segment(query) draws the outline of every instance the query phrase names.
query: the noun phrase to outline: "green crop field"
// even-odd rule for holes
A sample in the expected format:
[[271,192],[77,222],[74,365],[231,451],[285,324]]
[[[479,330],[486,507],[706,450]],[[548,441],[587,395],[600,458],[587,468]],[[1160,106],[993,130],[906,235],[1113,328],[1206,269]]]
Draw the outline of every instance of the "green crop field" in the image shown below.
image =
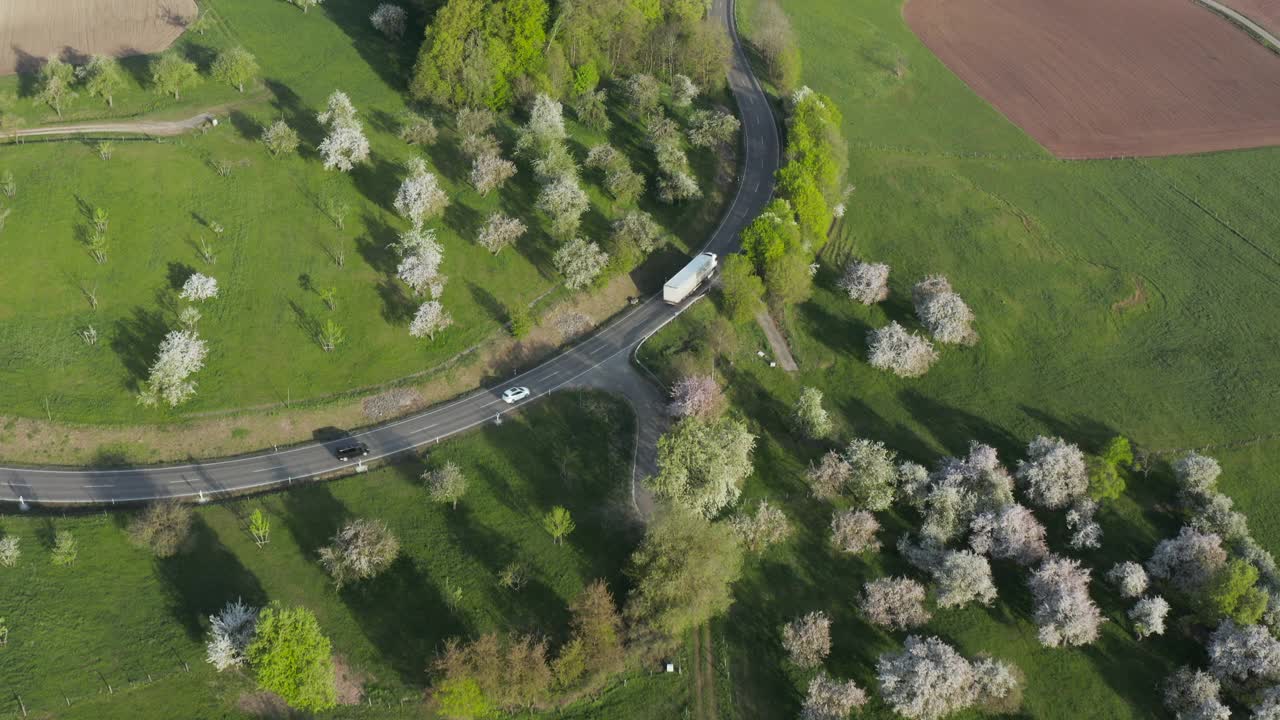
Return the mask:
[[[837,440],[856,435],[881,440],[907,458],[931,465],[943,454],[963,454],[970,440],[994,445],[1008,466],[1025,455],[1025,444],[1037,434],[1061,435],[1091,451],[1119,432],[1162,461],[1199,447],[1223,463],[1222,487],[1248,516],[1253,534],[1271,551],[1280,550],[1280,501],[1275,484],[1280,444],[1273,425],[1280,402],[1280,359],[1274,351],[1280,319],[1272,310],[1280,283],[1280,149],[1267,149],[1174,158],[1079,162],[1056,161],[975,95],[920,44],[901,20],[899,0],[798,0],[785,4],[804,56],[804,82],[834,98],[844,115],[853,195],[823,259],[811,300],[785,309],[784,328],[802,371],[793,377],[766,366],[755,353],[769,347],[755,326],[738,328],[737,349],[716,363],[734,407],[753,421],[760,439],[744,502],[766,497],[780,503],[798,530],[793,540],[749,566],[723,630],[729,642],[738,717],[794,717],[810,677],[787,664],[778,633],[782,624],[810,610],[826,610],[834,621],[830,672],[875,689],[874,658],[902,641],[867,624],[853,606],[863,581],[912,571],[891,547],[919,521],[911,512],[885,518],[884,551],[869,562],[841,557],[826,542],[830,506],[811,499],[800,474],[826,447],[797,441],[787,418],[802,386],[820,387],[837,422]],[[996,571],[1002,601],[989,610],[940,611],[923,630],[955,644],[966,657],[985,652],[1016,663],[1026,675],[1023,713],[1034,718],[1150,717],[1160,711],[1159,683],[1178,664],[1203,665],[1203,652],[1183,630],[1139,644],[1129,631],[1124,602],[1098,575],[1119,559],[1146,559],[1155,542],[1177,530],[1167,469],[1134,478],[1122,500],[1103,504],[1103,549],[1075,554],[1096,570],[1090,591],[1109,620],[1098,643],[1082,649],[1044,649],[1037,643],[1024,572]],[[866,364],[866,332],[894,320],[917,330],[910,299],[911,284],[932,273],[944,274],[974,310],[981,341],[974,348],[941,347],[941,358],[923,378],[904,381]],[[715,307],[707,303],[667,328],[646,346],[641,359],[671,380],[680,368],[707,368],[713,350],[705,340]],[[854,256],[892,265],[890,300],[871,309],[851,302],[835,285],[843,263]],[[1049,515],[1050,545],[1061,548],[1067,540],[1063,518]],[[877,698],[858,717],[891,717]],[[737,10],[749,34],[752,9],[746,2]]]
[[[210,132],[153,142],[117,142],[113,156],[104,162],[87,140],[0,145],[0,170],[14,174],[17,196],[0,200],[11,212],[0,234],[0,382],[7,387],[3,413],[76,422],[156,422],[206,412],[317,398],[394,380],[437,366],[500,332],[509,308],[542,299],[534,314],[565,294],[550,259],[557,245],[534,205],[538,189],[527,163],[504,189],[481,198],[466,182],[471,163],[460,154],[450,115],[435,117],[443,130],[437,144],[423,151],[396,138],[406,101],[406,79],[421,37],[421,17],[402,42],[392,44],[370,26],[366,1],[333,0],[306,15],[283,1],[207,0],[211,30],[183,35],[178,48],[205,68],[218,49],[242,44],[258,57],[263,77],[242,95],[207,77],[177,104],[138,85],[122,93],[111,113],[98,98],[80,97],[66,114],[68,119],[137,115],[184,117],[214,105],[228,121]],[[396,259],[389,245],[408,225],[390,208],[408,158],[424,156],[453,199],[443,218],[432,223],[445,250],[442,270],[450,279],[441,300],[456,322],[431,342],[413,340],[406,329],[418,301],[394,278]],[[200,330],[211,350],[195,398],[175,411],[143,409],[134,397],[163,335],[176,325],[176,289],[193,270],[219,280],[221,296],[203,304]],[[347,174],[324,170],[314,150],[325,133],[314,117],[334,89],[348,91],[366,126],[372,148],[371,162]],[[710,191],[706,200],[673,207],[641,201],[672,234],[672,250],[656,254],[636,277],[640,282],[678,261],[677,252],[700,242],[717,217],[719,199]],[[616,114],[607,138],[570,122],[570,145],[580,162],[589,146],[607,139],[629,156],[637,170],[651,176],[656,165],[637,117]],[[473,240],[488,213],[499,209],[530,224],[532,233],[494,258]],[[593,201],[580,233],[607,246],[609,223],[623,212],[602,193],[596,173],[585,172],[583,181]],[[258,140],[263,126],[282,116],[304,138],[301,156],[273,160]],[[29,126],[51,121],[51,111],[34,103],[22,79],[5,78],[0,88],[17,94],[13,112]],[[98,207],[109,213],[109,248],[105,265],[94,262],[82,240]],[[346,329],[346,342],[326,354],[315,340],[316,328],[330,318]],[[710,150],[690,152],[695,172],[709,191],[719,161]],[[350,206],[342,229],[320,210],[330,201]],[[507,157],[514,149],[514,125],[497,128]],[[337,290],[337,309],[328,310],[318,294],[324,287]],[[91,325],[100,339],[88,346],[78,334]],[[204,258],[200,242],[210,244],[214,262]],[[85,291],[95,292],[99,305],[91,309]],[[723,94],[710,94],[706,101],[727,104]],[[142,60],[127,65],[145,78]],[[218,164],[231,165],[229,177],[215,171]],[[215,237],[212,222],[226,229]]]
[[[211,613],[238,596],[254,604],[273,601],[308,606],[354,672],[364,677],[370,706],[337,709],[333,717],[421,717],[427,712],[420,701],[431,659],[449,636],[472,637],[486,631],[538,632],[558,646],[567,634],[568,603],[591,579],[605,578],[619,601],[628,588],[620,567],[638,538],[638,529],[629,521],[632,420],[628,407],[604,395],[561,395],[503,423],[433,448],[425,463],[458,462],[472,483],[456,510],[431,503],[419,479],[423,461],[402,464],[354,478],[197,510],[190,550],[163,561],[128,542],[124,514],[0,519],[0,532],[20,536],[24,553],[17,567],[0,572],[0,612],[10,627],[8,644],[0,649],[0,718],[19,715],[18,695],[35,718],[241,717],[237,704],[255,691],[250,677],[233,672],[218,674],[204,660],[203,636]],[[343,521],[358,517],[382,519],[401,540],[401,557],[384,575],[337,592],[315,558]],[[635,717],[670,718],[684,701],[685,687],[680,679],[636,674],[600,701],[571,709],[564,717],[598,717],[603,708],[638,707]],[[541,515],[558,503],[571,510],[578,527],[560,547],[541,528]],[[71,530],[79,542],[76,565],[60,569],[49,562],[48,539],[56,530]],[[518,592],[500,588],[496,574],[514,560],[528,566],[532,580]],[[259,549],[246,531],[246,517],[261,508],[273,523],[269,545]],[[461,593],[456,604],[446,599],[456,587]]]

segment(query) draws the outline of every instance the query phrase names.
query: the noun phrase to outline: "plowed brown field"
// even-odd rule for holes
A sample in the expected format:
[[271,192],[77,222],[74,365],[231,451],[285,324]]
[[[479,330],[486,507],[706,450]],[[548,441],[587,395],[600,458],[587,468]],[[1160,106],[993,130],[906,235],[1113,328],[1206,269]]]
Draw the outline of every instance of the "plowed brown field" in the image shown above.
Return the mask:
[[1244,15],[1271,32],[1280,35],[1280,0],[1219,0],[1223,4]]
[[53,55],[79,57],[95,54],[121,56],[153,52],[164,49],[180,35],[187,21],[196,16],[195,0],[0,0],[0,76],[37,67],[43,58]]
[[979,94],[1058,157],[1069,158],[1170,155],[1280,144],[1280,58],[1230,23],[1193,2],[1163,0],[909,0],[903,12],[908,25],[945,64]]

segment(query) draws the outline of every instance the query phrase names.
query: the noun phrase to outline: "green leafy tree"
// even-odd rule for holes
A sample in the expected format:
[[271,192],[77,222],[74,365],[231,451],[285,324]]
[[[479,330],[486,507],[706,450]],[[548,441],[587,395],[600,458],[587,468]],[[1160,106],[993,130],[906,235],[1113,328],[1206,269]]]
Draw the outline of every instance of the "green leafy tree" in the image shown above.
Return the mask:
[[113,107],[114,95],[122,90],[125,83],[123,73],[119,64],[115,59],[105,56],[98,55],[93,57],[88,64],[77,70],[77,76],[82,80],[86,91],[90,96],[104,98],[108,103],[109,107]]
[[507,307],[507,313],[510,324],[510,330],[513,337],[519,339],[526,337],[533,327],[533,319],[528,307],[521,303],[516,303]]
[[778,172],[779,180],[778,191],[790,201],[803,236],[811,241],[813,251],[820,250],[827,238],[827,232],[833,217],[831,210],[813,178],[799,164],[791,163]]
[[464,720],[491,718],[496,716],[496,708],[484,693],[478,682],[469,676],[445,680],[437,686],[434,696],[440,715],[446,718]]
[[628,573],[635,583],[624,613],[638,632],[674,640],[728,609],[732,603],[731,585],[741,576],[743,553],[736,536],[728,524],[712,523],[691,513],[671,512],[650,525],[643,542],[630,559]]
[[269,520],[265,515],[260,508],[255,508],[250,517],[249,524],[249,531],[256,545],[260,548],[269,543],[271,526]]
[[468,481],[461,469],[456,463],[450,461],[437,468],[423,473],[422,478],[426,485],[432,501],[443,504],[447,504],[456,509],[458,501],[467,491]]
[[736,501],[740,494],[742,482],[752,470],[752,452],[756,439],[742,422],[728,417],[707,421],[694,417],[689,417],[682,420],[658,441],[658,459],[659,473],[649,481],[656,493],[675,501],[683,509],[710,519]]
[[751,260],[743,254],[733,254],[726,259],[721,272],[720,281],[720,291],[726,315],[735,323],[741,323],[749,320],[764,309],[763,298],[765,290],[763,282],[756,274]]
[[779,198],[772,201],[741,234],[743,251],[761,274],[765,273],[770,265],[800,247],[800,231],[794,220],[794,211],[787,200]]
[[302,607],[287,608],[273,603],[262,610],[258,620],[255,639],[244,652],[255,672],[260,688],[278,694],[290,707],[316,713],[336,706],[335,674],[330,640],[323,634],[313,613]]
[[1130,441],[1125,436],[1116,436],[1110,440],[1101,454],[1102,459],[1111,464],[1118,467],[1128,467],[1132,465],[1134,461],[1134,456]]
[[1124,468],[1133,466],[1134,457],[1129,440],[1121,435],[1110,440],[1099,456],[1088,458],[1089,486],[1088,493],[1091,499],[1098,501],[1105,499],[1117,499],[1122,495],[1127,485]]
[[63,108],[75,99],[77,95],[72,88],[75,77],[73,66],[55,57],[51,57],[41,69],[39,81],[39,91],[37,95],[37,100],[47,104],[56,111],[58,118],[62,117]]
[[60,530],[55,535],[54,546],[51,553],[51,562],[57,566],[64,567],[72,565],[78,557],[78,551],[76,539],[70,531]]
[[1257,586],[1259,572],[1255,566],[1239,558],[1231,560],[1217,570],[1206,585],[1199,599],[1200,612],[1208,622],[1216,622],[1223,619],[1230,619],[1241,625],[1256,624],[1267,609],[1268,594]]
[[608,679],[622,670],[626,659],[623,637],[622,618],[604,580],[596,580],[588,585],[571,604],[571,638],[562,649],[553,666],[557,684],[564,690],[589,693],[597,691],[607,683]]
[[797,252],[785,255],[768,264],[765,269],[765,287],[770,300],[782,306],[795,305],[808,299],[812,291],[812,276],[810,272],[810,257]]
[[255,58],[249,51],[242,47],[235,47],[222,51],[216,58],[212,66],[211,71],[214,78],[227,83],[237,88],[239,92],[243,92],[246,84],[254,79],[259,74],[259,66]]
[[557,545],[562,544],[564,539],[575,530],[576,524],[572,519],[570,512],[562,506],[555,506],[543,517],[543,528],[550,534]]
[[198,79],[197,65],[184,59],[175,52],[170,51],[162,54],[151,62],[151,71],[152,81],[157,91],[167,94],[171,93],[175,99],[180,99],[181,90],[195,83]]

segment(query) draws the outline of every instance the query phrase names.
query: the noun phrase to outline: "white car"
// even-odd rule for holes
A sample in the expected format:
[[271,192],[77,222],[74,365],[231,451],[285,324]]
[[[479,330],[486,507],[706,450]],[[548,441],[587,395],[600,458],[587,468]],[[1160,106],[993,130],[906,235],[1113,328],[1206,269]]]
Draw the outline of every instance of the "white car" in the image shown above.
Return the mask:
[[513,387],[506,390],[502,396],[502,400],[508,404],[512,404],[529,396],[531,392],[528,387]]

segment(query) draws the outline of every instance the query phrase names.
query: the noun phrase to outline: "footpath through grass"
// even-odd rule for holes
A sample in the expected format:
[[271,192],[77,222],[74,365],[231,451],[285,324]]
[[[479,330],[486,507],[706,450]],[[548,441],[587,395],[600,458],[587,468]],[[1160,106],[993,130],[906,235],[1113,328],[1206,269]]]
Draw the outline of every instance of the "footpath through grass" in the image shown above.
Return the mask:
[[[280,0],[209,0],[203,4],[213,21],[207,34],[184,34],[176,48],[206,69],[219,49],[241,44],[257,56],[263,76],[243,95],[206,77],[177,103],[139,85],[147,77],[141,59],[128,64],[136,76],[110,112],[97,98],[78,98],[66,119],[145,113],[186,117],[203,107],[231,104],[226,123],[208,133],[157,142],[117,142],[111,160],[102,160],[88,140],[0,145],[0,171],[12,172],[18,186],[15,198],[0,197],[0,206],[11,209],[0,240],[0,384],[7,386],[3,414],[85,423],[163,422],[213,411],[304,401],[388,382],[441,365],[502,331],[509,309],[541,299],[534,317],[565,294],[550,259],[558,245],[534,204],[539,189],[526,162],[506,188],[481,198],[468,184],[470,162],[461,153],[450,115],[439,115],[440,139],[426,151],[398,140],[406,83],[426,18],[419,12],[402,42],[391,42],[368,23],[369,2],[333,0],[306,14]],[[389,246],[407,225],[391,208],[407,159],[424,156],[453,199],[442,220],[431,223],[444,249],[443,273],[450,279],[441,299],[455,323],[429,343],[409,337],[408,323],[419,301],[394,276],[398,260]],[[217,278],[221,296],[202,305],[199,329],[211,350],[194,399],[175,411],[138,407],[135,395],[165,333],[176,325],[176,290],[193,270]],[[699,149],[689,155],[707,200],[673,207],[641,201],[672,235],[672,244],[633,276],[644,287],[704,240],[724,199],[709,190],[723,159]],[[313,148],[324,138],[315,116],[334,89],[346,90],[360,114],[372,147],[372,161],[348,174],[324,170]],[[572,150],[581,162],[589,146],[608,140],[651,179],[657,166],[637,117],[614,113],[614,128],[601,135],[569,121]],[[495,209],[520,218],[531,228],[524,239],[495,257],[473,242],[484,220]],[[599,173],[583,172],[592,204],[580,234],[607,247],[611,221],[624,211],[601,191]],[[304,139],[301,156],[273,160],[259,141],[262,127],[281,117]],[[98,207],[109,213],[107,262],[96,264],[82,241]],[[21,96],[14,107],[33,125],[49,120],[17,78],[0,82]],[[329,318],[345,329],[345,342],[327,354],[316,340],[317,329]],[[506,156],[514,152],[514,126],[497,128]],[[349,207],[341,227],[322,211],[329,204]],[[319,293],[336,290],[336,308],[328,310]],[[99,343],[87,345],[79,334],[92,325]],[[728,105],[723,91],[704,100]],[[207,261],[200,244],[208,243],[215,260]]]
[[[431,659],[449,636],[473,637],[491,630],[545,633],[554,647],[567,636],[568,602],[591,580],[604,577],[619,600],[628,589],[621,568],[641,532],[630,518],[632,415],[624,403],[596,393],[554,396],[503,422],[433,448],[425,463],[457,462],[472,481],[457,510],[431,503],[418,478],[425,464],[417,460],[348,479],[197,510],[191,550],[160,562],[127,541],[124,513],[73,517],[0,516],[0,532],[19,535],[24,552],[18,567],[0,570],[0,613],[10,626],[9,645],[0,649],[0,718],[19,714],[17,694],[35,717],[86,718],[241,717],[252,702],[253,682],[233,672],[218,674],[202,659],[207,616],[238,596],[256,605],[272,600],[309,607],[353,673],[363,679],[368,706],[338,708],[331,717],[423,717],[421,697]],[[358,517],[382,519],[401,540],[401,556],[386,574],[337,592],[317,561],[317,553],[344,521]],[[682,678],[636,675],[596,704],[571,709],[564,717],[597,717],[621,707],[643,709],[626,717],[674,718],[685,697]],[[48,547],[55,530],[71,530],[79,541],[79,559],[70,569],[51,566]],[[578,526],[561,547],[541,527],[541,516],[556,504],[569,508]],[[260,507],[272,522],[271,543],[259,550],[246,531],[247,515]],[[501,589],[496,575],[509,563],[519,561],[530,570],[530,582],[520,591]]]

